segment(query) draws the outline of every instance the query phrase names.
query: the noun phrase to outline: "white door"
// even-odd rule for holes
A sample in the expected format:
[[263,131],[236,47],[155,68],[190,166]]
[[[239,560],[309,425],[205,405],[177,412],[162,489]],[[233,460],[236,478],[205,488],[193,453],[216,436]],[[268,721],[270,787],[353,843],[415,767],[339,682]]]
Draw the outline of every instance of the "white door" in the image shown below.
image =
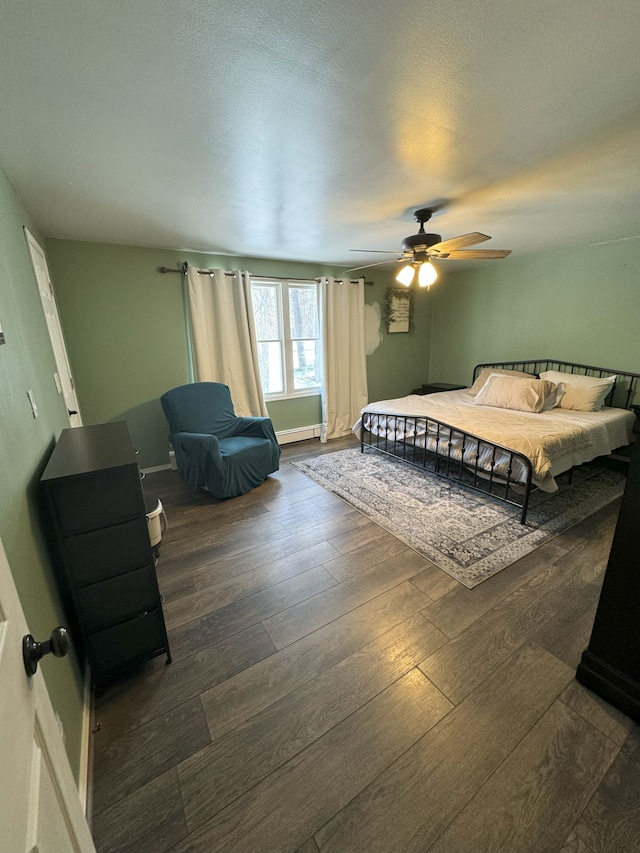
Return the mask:
[[[65,853],[73,851],[80,853],[96,853],[86,820],[40,667],[32,678],[27,676],[22,660],[22,638],[29,632],[3,547],[0,539],[0,853]],[[41,641],[49,638],[35,637]]]
[[57,367],[54,379],[58,390],[64,397],[71,427],[81,426],[82,422],[69,361],[54,293],[44,252],[28,229],[24,228],[32,264],[36,278]]

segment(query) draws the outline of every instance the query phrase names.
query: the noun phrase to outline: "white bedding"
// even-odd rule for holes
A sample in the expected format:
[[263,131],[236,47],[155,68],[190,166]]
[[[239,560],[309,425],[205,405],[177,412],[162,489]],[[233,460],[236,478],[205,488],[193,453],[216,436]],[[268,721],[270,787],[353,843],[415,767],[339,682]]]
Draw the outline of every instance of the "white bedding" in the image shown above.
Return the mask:
[[[582,412],[555,408],[539,413],[529,413],[473,404],[474,398],[467,389],[420,396],[415,395],[372,403],[363,409],[360,418],[352,429],[359,437],[363,421],[366,428],[372,427],[376,434],[402,441],[410,441],[434,451],[437,442],[439,450],[459,460],[464,454],[464,461],[473,462],[477,448],[465,441],[464,450],[461,440],[440,431],[438,436],[431,427],[427,435],[425,422],[419,423],[416,435],[411,421],[404,427],[397,420],[370,425],[367,413],[381,413],[428,417],[496,444],[502,445],[527,456],[533,464],[533,483],[544,491],[552,492],[558,489],[554,477],[567,470],[630,443],[635,416],[632,411],[615,408],[604,408],[597,412]],[[481,444],[479,465],[489,467],[490,461],[495,463],[494,472],[500,474],[500,466],[508,468],[508,458],[493,460],[488,450]],[[527,478],[523,464],[513,466],[512,479],[522,482]]]

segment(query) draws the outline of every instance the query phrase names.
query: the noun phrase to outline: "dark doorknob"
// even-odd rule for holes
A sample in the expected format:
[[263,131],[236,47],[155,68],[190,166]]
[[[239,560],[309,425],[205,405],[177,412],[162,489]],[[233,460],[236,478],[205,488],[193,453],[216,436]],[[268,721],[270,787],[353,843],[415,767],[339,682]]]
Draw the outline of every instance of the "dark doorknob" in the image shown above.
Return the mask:
[[63,657],[68,653],[70,646],[70,642],[67,629],[61,626],[59,626],[52,631],[49,640],[41,642],[35,641],[31,634],[25,635],[23,639],[23,659],[26,672],[29,677],[33,676],[37,670],[38,663],[43,656],[50,653],[57,657]]

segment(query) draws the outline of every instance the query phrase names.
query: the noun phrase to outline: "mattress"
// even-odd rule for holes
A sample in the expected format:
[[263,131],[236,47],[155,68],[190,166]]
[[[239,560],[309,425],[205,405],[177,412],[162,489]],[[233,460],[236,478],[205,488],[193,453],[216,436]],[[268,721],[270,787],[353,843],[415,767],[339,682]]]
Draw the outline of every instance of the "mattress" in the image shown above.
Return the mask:
[[[633,438],[634,413],[626,409],[604,408],[598,412],[581,412],[556,408],[540,413],[529,413],[473,404],[474,397],[466,389],[421,396],[415,395],[372,403],[362,410],[361,416],[352,430],[359,437],[362,425],[375,435],[436,450],[469,464],[478,456],[478,466],[504,476],[509,468],[509,476],[519,482],[526,482],[527,469],[521,462],[513,464],[508,454],[496,455],[484,442],[474,443],[460,437],[456,428],[491,443],[501,445],[525,456],[531,461],[533,469],[532,482],[544,491],[553,492],[558,488],[554,478],[564,471],[629,444]],[[429,418],[454,428],[442,428],[427,420],[414,420]],[[409,419],[379,417],[386,415],[406,415]]]

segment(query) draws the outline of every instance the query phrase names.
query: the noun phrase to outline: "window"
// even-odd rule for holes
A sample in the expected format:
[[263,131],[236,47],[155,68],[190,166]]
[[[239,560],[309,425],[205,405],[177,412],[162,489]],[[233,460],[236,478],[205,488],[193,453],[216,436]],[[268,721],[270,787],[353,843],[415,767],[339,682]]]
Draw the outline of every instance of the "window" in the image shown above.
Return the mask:
[[258,353],[263,392],[266,398],[299,396],[320,392],[322,364],[320,340],[319,289],[318,284],[287,281],[277,282],[254,280],[252,284],[252,300],[258,346]]

